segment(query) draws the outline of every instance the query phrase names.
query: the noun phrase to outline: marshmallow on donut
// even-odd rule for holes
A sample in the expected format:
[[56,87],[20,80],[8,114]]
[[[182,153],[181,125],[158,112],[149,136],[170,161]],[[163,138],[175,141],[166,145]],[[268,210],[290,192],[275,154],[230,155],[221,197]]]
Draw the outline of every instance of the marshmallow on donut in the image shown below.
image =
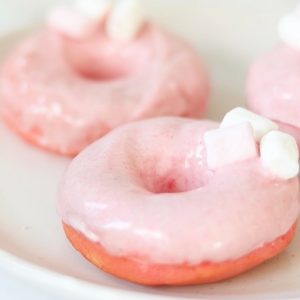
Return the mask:
[[254,113],[244,108],[238,107],[227,113],[220,124],[220,128],[209,131],[205,133],[204,138],[207,154],[207,164],[209,168],[214,169],[236,162],[254,158],[258,156],[256,142],[259,143],[261,160],[263,166],[275,176],[285,180],[296,177],[299,172],[299,152],[297,144],[295,140],[292,136],[277,130],[278,126],[273,122]]
[[280,21],[279,20],[278,29],[279,37],[280,37],[282,41],[289,45],[298,49],[300,49],[300,7],[298,7],[295,11],[282,17]]
[[[58,209],[68,239],[89,261],[105,271],[121,278],[144,285],[182,285],[215,282],[240,274],[277,255],[289,245],[295,233],[295,225],[299,212],[299,185],[294,163],[299,155],[289,137],[273,130],[263,136],[261,142],[261,157],[257,155],[253,130],[249,122],[238,124],[225,128],[219,128],[215,122],[169,117],[141,121],[120,127],[87,148],[72,161],[65,174],[60,187]],[[293,163],[290,172],[277,166],[280,159]],[[219,161],[212,161],[217,166],[213,171],[207,164],[213,155],[219,155]],[[275,177],[265,169],[271,167],[273,172],[281,175]],[[228,156],[227,165],[219,165],[222,158],[225,162]],[[275,152],[268,157],[271,146]],[[220,147],[223,151],[217,151],[214,147]]]
[[54,9],[48,14],[48,23],[52,28],[65,35],[75,39],[80,39],[89,38],[96,30],[102,22],[105,22],[105,27],[107,35],[113,40],[121,42],[129,42],[135,39],[144,25],[145,21],[141,6],[138,0],[120,0],[113,6],[110,0],[77,0],[74,7],[70,6],[61,6]]
[[285,133],[278,131],[271,131],[262,138],[260,145],[260,153],[262,162],[265,167],[275,176],[277,176],[283,179],[289,179],[294,177],[298,175],[299,171],[299,152],[297,144],[293,137]]
[[133,40],[138,34],[142,28],[145,21],[142,9],[140,4],[138,0],[119,0],[119,1],[112,11],[107,23],[107,32],[108,36],[115,40],[123,42],[127,42]]
[[278,129],[278,125],[270,120],[241,107],[237,107],[232,110],[225,115],[220,125],[221,128],[224,128],[245,122],[249,122],[253,128],[253,130],[256,141],[260,141],[263,136],[270,131]]
[[76,10],[84,15],[98,23],[102,21],[104,18],[109,12],[112,6],[111,0],[76,0],[75,7]]
[[248,122],[225,128],[216,129],[206,132],[204,136],[204,142],[206,147],[207,157],[207,161],[208,167],[213,169],[227,165],[235,162],[253,158],[258,156],[256,143],[255,143],[252,126]]

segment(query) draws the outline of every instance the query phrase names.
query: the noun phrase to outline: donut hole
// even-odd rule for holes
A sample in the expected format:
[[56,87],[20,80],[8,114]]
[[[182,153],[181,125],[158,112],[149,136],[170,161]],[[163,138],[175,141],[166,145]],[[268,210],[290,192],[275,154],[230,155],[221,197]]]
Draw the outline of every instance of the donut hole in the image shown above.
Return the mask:
[[149,65],[151,47],[149,47],[147,40],[143,37],[136,40],[136,41],[124,44],[110,40],[103,32],[99,32],[96,36],[84,41],[80,41],[64,37],[63,48],[65,59],[74,71],[85,78],[93,80],[101,80],[103,81],[114,80],[125,77],[128,77],[143,69],[143,66],[148,63]]
[[196,165],[191,168],[187,168],[187,169],[182,166],[178,165],[177,168],[172,168],[164,172],[162,172],[157,168],[152,169],[152,171],[142,171],[139,176],[142,180],[143,186],[146,190],[152,193],[158,194],[163,193],[181,193],[190,191],[201,188],[207,185],[210,181],[213,175],[212,172],[205,168],[197,166]]
[[187,119],[170,117],[163,117],[141,122],[141,126],[124,136],[124,143],[122,148],[126,153],[126,159],[122,161],[122,169],[126,169],[127,174],[133,181],[137,185],[151,193],[183,193],[204,187],[210,184],[215,175],[214,171],[207,167],[206,151],[201,137],[207,130],[218,127],[216,123],[204,124],[201,122],[192,122]]
[[201,187],[201,184],[193,186],[184,185],[181,181],[176,178],[170,177],[166,177],[164,178],[160,178],[154,182],[145,182],[145,187],[146,185],[147,190],[155,194],[168,193],[181,193],[196,189]]
[[116,60],[112,59],[106,59],[106,57],[101,58],[98,56],[96,64],[92,56],[84,55],[78,60],[75,55],[68,55],[67,59],[70,65],[77,74],[82,77],[86,79],[98,81],[105,81],[116,80],[122,78],[127,77],[134,73],[135,67],[127,63],[125,64],[121,61]]

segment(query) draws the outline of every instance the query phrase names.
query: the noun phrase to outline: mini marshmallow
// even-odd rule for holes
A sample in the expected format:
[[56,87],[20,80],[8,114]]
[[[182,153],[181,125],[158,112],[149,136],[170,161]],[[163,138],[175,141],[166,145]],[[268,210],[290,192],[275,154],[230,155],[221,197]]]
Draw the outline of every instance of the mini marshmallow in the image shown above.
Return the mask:
[[289,45],[298,49],[300,49],[300,17],[299,13],[294,13],[281,17],[283,18],[279,21],[278,28],[278,32],[280,37],[283,42]]
[[263,136],[267,133],[272,130],[276,130],[278,129],[278,125],[270,120],[241,107],[237,107],[227,113],[224,117],[220,125],[221,128],[224,128],[245,122],[249,122],[253,128],[254,132],[254,136],[256,141],[259,142]]
[[80,39],[91,36],[95,32],[96,26],[92,20],[78,12],[66,6],[62,6],[56,8],[52,10],[48,16],[48,25],[52,28],[60,33],[72,38],[76,39]]
[[254,138],[253,129],[250,123],[246,122],[240,124],[225,128],[212,130],[206,132],[204,136],[204,142],[206,149],[207,160],[207,164],[210,169],[216,169],[223,166],[237,162],[253,158],[258,156],[257,146]]
[[110,0],[77,0],[75,3],[75,9],[79,12],[92,19],[99,22],[108,14],[112,5]]
[[272,174],[282,179],[286,180],[291,178],[296,177],[299,172],[299,153],[297,143],[293,137],[285,133],[278,131],[271,131],[262,138],[260,145],[260,149],[261,159],[263,166],[269,170]]
[[140,7],[139,1],[135,0],[120,0],[113,10],[107,22],[107,30],[108,36],[114,39],[122,42],[126,42],[134,39],[138,34],[141,29],[144,22],[144,17],[141,6]]

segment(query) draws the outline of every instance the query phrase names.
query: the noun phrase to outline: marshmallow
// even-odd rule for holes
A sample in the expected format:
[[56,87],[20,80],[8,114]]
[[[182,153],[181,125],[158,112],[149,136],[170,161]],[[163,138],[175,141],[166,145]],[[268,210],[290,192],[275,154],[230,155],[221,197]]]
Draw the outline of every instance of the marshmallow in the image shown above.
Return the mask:
[[261,160],[264,167],[268,169],[272,174],[278,177],[286,180],[294,177],[298,175],[299,169],[299,153],[296,141],[293,137],[285,133],[278,131],[271,131],[262,138],[260,145]]
[[293,13],[282,17],[283,18],[279,21],[278,28],[278,32],[280,37],[282,41],[291,46],[300,49],[300,17],[299,13]]
[[276,130],[278,129],[278,125],[270,120],[254,113],[246,109],[241,107],[237,107],[227,113],[224,117],[220,125],[221,128],[225,128],[231,126],[245,122],[249,122],[253,128],[254,132],[254,136],[256,141],[259,142],[263,136],[267,133],[272,130]]
[[77,12],[77,11],[65,6],[61,6],[56,8],[52,10],[48,16],[48,25],[60,33],[75,39],[80,39],[91,36],[95,32],[96,28],[95,23],[88,18]]
[[250,123],[247,122],[226,128],[211,130],[206,132],[204,136],[204,142],[206,149],[207,160],[207,164],[210,169],[216,169],[223,166],[236,162],[253,158],[258,156],[257,146],[254,137],[253,133],[253,129],[250,124]]
[[107,15],[111,7],[111,1],[109,0],[77,0],[75,3],[75,9],[87,17],[99,22]]
[[123,42],[126,42],[134,39],[138,34],[141,29],[144,22],[144,18],[141,7],[138,0],[120,0],[113,10],[107,22],[107,35],[113,39]]

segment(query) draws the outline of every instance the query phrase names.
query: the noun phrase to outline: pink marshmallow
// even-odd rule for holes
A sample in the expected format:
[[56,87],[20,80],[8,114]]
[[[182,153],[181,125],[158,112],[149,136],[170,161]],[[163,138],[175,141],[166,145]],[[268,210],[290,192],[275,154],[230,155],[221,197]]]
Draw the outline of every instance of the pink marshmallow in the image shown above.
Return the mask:
[[204,136],[204,143],[206,148],[207,158],[207,164],[210,169],[216,169],[223,166],[236,162],[258,157],[258,151],[254,136],[253,129],[250,124],[251,123],[246,122],[233,126],[225,128],[221,128],[212,130],[206,132]]
[[48,25],[60,33],[75,39],[80,39],[91,36],[96,30],[97,23],[87,17],[72,9],[67,7],[62,6],[56,8],[49,14],[48,19]]

